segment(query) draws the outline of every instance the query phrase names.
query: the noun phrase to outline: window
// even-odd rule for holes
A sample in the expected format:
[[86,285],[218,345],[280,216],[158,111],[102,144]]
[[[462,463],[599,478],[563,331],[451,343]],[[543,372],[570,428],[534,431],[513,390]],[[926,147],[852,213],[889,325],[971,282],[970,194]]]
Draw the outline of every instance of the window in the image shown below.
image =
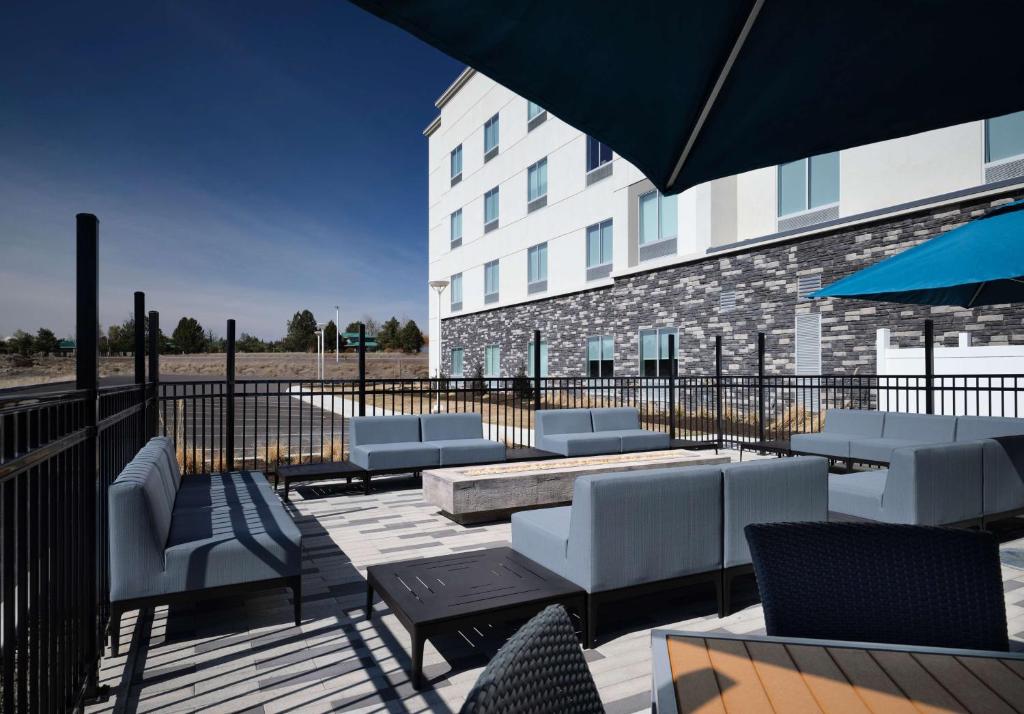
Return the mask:
[[528,248],[528,292],[531,293],[547,290],[547,242]]
[[464,352],[463,348],[453,348],[450,353],[451,359],[451,376],[455,378],[460,378],[464,377]]
[[497,302],[499,294],[499,261],[495,260],[484,265],[484,283],[485,303]]
[[461,144],[451,151],[450,158],[450,177],[453,183],[457,182],[458,179],[461,179],[462,171],[462,146]]
[[[542,339],[540,345],[540,376],[544,378],[548,377],[548,348],[546,340]],[[527,367],[527,376],[532,378],[534,375],[534,343],[531,339],[528,343],[526,363]]]
[[485,122],[484,129],[484,144],[485,162],[498,153],[499,141],[499,115],[496,114]]
[[995,162],[1018,157],[1024,154],[1024,111],[986,120],[985,125],[985,163]]
[[533,102],[528,101],[527,106],[527,115],[528,121],[535,118],[545,111],[541,106]]
[[613,377],[613,338],[609,336],[594,336],[587,339],[587,373],[589,377]]
[[484,194],[484,222],[485,232],[497,227],[499,218],[499,187],[495,187]]
[[674,340],[675,344],[670,351],[669,346],[669,335],[677,335],[677,330],[673,328],[660,328],[640,330],[640,363],[641,376],[648,377],[668,377],[675,363],[678,346],[678,339]]
[[676,196],[665,197],[658,191],[652,191],[639,196],[639,242],[641,246],[676,238],[678,230],[677,209]]
[[547,195],[547,159],[545,158],[528,167],[528,201],[532,202]]
[[609,219],[600,223],[589,226],[586,233],[587,249],[586,266],[591,268],[612,264],[612,220]]
[[450,286],[451,293],[450,296],[451,303],[449,308],[453,311],[461,310],[462,306],[463,293],[462,290],[463,285],[462,280],[462,273],[451,275]]
[[460,246],[462,242],[462,209],[458,209],[450,215],[450,247],[455,248]]
[[588,172],[593,171],[603,165],[612,161],[612,151],[609,146],[599,141],[593,137],[587,136],[587,147],[586,168]]
[[485,347],[485,377],[500,377],[501,373],[500,360],[500,347],[496,345],[490,345]]
[[839,152],[831,152],[806,159],[779,165],[778,170],[778,216],[785,216],[827,206],[837,204],[839,200]]

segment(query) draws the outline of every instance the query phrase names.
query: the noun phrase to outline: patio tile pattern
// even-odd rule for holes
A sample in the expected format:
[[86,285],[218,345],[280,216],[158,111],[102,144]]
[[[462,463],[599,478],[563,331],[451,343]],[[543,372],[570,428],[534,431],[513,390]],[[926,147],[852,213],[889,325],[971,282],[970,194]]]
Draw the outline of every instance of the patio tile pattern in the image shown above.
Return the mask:
[[[340,485],[299,486],[290,505],[304,536],[304,618],[300,628],[293,625],[290,594],[285,588],[248,597],[208,601],[183,607],[158,607],[151,613],[128,613],[122,624],[121,656],[103,658],[100,678],[114,690],[107,702],[89,707],[90,712],[198,711],[239,712],[456,712],[486,661],[515,627],[500,624],[427,643],[423,675],[430,685],[420,692],[413,691],[407,673],[410,662],[408,634],[380,600],[371,624],[364,616],[366,566],[377,563],[460,552],[510,543],[509,523],[464,528],[455,525],[422,500],[417,482],[405,476],[379,482],[380,486],[369,497]],[[765,631],[761,609],[754,600],[752,582],[736,598],[740,611],[720,621],[715,615],[712,591],[699,588],[653,599],[645,604],[632,603],[602,611],[601,646],[585,653],[609,714],[649,711],[650,663],[649,628],[670,627],[699,631],[756,634]],[[1012,647],[1024,650],[1024,538],[1003,544],[1003,574]]]

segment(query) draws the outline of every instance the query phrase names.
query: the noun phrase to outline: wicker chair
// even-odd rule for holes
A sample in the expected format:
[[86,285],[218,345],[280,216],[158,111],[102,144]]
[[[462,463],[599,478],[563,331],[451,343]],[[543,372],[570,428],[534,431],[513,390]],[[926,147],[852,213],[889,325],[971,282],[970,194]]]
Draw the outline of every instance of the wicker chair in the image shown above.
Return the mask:
[[592,714],[605,712],[568,614],[561,606],[552,605],[533,618],[505,643],[481,674],[460,711],[464,714]]
[[780,523],[749,525],[745,528],[764,611],[768,635],[1002,651],[1008,650],[1007,625],[997,540],[991,533],[933,527],[867,523]]

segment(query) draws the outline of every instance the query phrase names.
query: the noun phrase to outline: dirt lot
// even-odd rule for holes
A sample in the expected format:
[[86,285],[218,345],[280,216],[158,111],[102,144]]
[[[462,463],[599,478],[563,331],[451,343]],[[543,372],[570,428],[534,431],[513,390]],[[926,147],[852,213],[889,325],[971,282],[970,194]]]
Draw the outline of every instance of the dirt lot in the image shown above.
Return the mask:
[[[0,355],[0,389],[70,380],[74,379],[75,362],[73,357],[38,357],[26,358],[9,355]],[[274,353],[264,354],[238,353],[236,360],[236,374],[238,378],[260,379],[316,378],[316,360],[314,354],[292,353]],[[427,354],[372,353],[367,355],[367,372],[369,378],[407,378],[428,376]],[[162,375],[217,377],[225,374],[225,354],[197,354],[193,355],[160,355],[160,370]],[[326,379],[356,378],[358,374],[357,354],[343,354],[340,363],[336,365],[333,353],[325,358]],[[130,376],[133,371],[133,359],[129,357],[100,357],[100,377],[117,376]]]

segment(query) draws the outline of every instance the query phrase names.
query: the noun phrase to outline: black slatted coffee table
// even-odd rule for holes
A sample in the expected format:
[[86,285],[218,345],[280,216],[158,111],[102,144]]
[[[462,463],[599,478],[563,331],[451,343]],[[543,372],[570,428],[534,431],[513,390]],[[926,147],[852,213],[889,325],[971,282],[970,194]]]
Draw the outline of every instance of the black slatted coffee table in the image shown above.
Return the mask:
[[375,591],[410,633],[412,640],[412,684],[417,690],[421,686],[423,649],[425,640],[436,635],[490,622],[531,617],[549,604],[558,603],[577,613],[583,621],[582,632],[586,633],[585,592],[575,584],[540,566],[507,547],[502,547],[458,554],[369,566],[367,576],[367,618],[372,617],[372,607]]

